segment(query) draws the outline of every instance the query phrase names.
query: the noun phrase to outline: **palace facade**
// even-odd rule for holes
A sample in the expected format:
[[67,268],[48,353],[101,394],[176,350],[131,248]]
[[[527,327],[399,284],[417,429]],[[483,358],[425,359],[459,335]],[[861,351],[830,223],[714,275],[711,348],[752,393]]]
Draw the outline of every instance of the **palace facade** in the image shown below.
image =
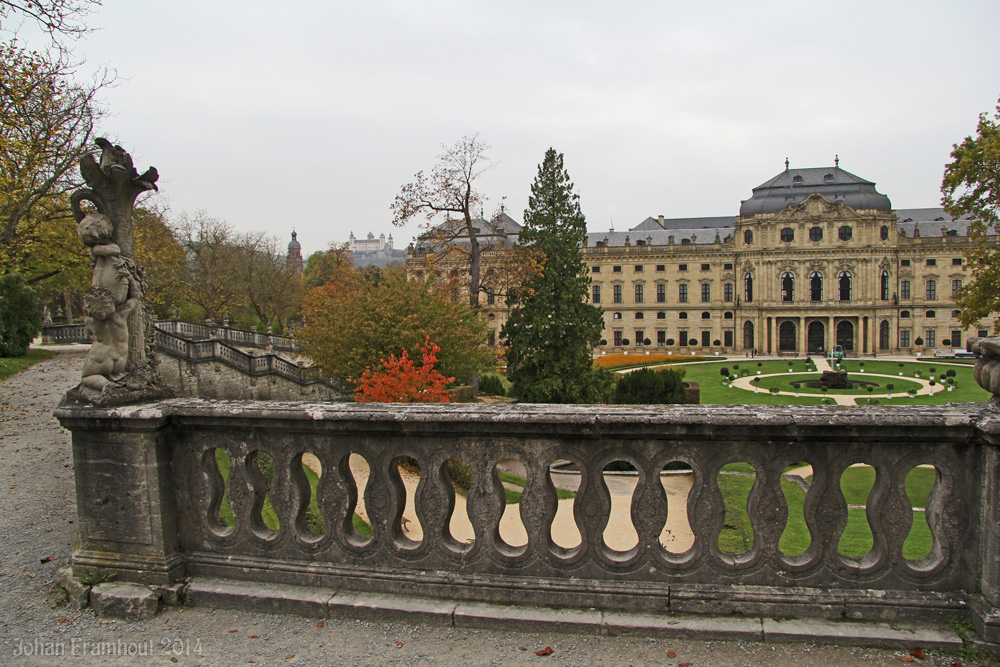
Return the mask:
[[[968,219],[953,219],[939,208],[893,210],[889,198],[878,192],[874,184],[838,167],[794,169],[787,169],[754,189],[752,197],[741,204],[738,216],[678,219],[648,218],[627,232],[589,233],[583,255],[592,279],[590,299],[605,311],[605,352],[646,348],[654,351],[742,353],[753,349],[766,354],[822,354],[840,345],[849,356],[926,352],[947,348],[963,348],[967,336],[986,335],[990,322],[966,331],[958,321],[952,294],[970,279],[962,258],[970,244]],[[506,315],[499,306],[491,314],[491,326],[498,331]]]

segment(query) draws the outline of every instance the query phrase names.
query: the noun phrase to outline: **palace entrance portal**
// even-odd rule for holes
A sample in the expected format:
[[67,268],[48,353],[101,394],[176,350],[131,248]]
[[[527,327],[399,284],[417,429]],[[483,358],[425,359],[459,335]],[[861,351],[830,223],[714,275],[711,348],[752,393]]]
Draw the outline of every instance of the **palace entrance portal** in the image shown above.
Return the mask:
[[815,320],[808,325],[807,334],[807,350],[809,354],[817,353],[822,354],[825,349],[825,341],[826,335],[824,323]]

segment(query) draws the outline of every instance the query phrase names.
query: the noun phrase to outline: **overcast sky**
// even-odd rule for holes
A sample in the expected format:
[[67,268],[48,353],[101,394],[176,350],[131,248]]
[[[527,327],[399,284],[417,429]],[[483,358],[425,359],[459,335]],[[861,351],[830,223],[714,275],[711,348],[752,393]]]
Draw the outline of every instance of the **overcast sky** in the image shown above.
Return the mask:
[[306,255],[355,235],[393,233],[397,247],[405,247],[419,228],[393,229],[389,209],[396,191],[419,170],[431,170],[442,146],[477,131],[495,164],[480,180],[488,215],[501,204],[520,222],[538,163],[549,146],[563,153],[591,231],[630,228],[652,214],[670,217],[733,215],[755,187],[783,170],[786,156],[794,167],[830,166],[838,153],[841,168],[873,181],[898,209],[938,206],[941,176],[953,144],[974,131],[978,113],[993,110],[1000,95],[1000,1],[792,2],[646,2],[421,0],[260,2],[256,0],[171,0],[160,3],[107,0],[88,22],[101,29],[74,44],[89,69],[104,64],[116,69],[122,81],[104,97],[111,113],[101,130],[131,151],[140,171],[153,164],[161,172],[160,190],[173,215],[202,209],[242,230],[263,230],[287,240],[294,226]]

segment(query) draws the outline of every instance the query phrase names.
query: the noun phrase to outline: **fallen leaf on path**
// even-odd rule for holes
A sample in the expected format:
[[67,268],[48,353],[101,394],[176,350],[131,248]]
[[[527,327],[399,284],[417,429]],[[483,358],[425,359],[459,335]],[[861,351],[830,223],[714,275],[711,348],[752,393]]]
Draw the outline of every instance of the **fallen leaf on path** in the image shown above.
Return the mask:
[[170,660],[171,662],[175,663],[179,662],[178,658],[174,657],[171,657]]
[[403,647],[404,645],[404,643],[399,641],[397,641],[395,642],[398,647]]
[[673,651],[668,651],[667,653],[667,657],[670,658],[674,658],[676,657],[676,653]]
[[917,648],[910,651],[910,655],[921,660],[926,659],[926,655],[921,649]]
[[551,646],[547,646],[546,648],[536,651],[536,655],[541,656],[547,656],[552,654],[553,650]]
[[50,556],[45,557],[40,559],[40,563],[47,563],[52,561],[54,557]]
[[34,573],[29,573],[27,576],[30,578],[35,578],[36,576],[36,574]]
[[61,618],[56,622],[60,624],[68,622],[68,618]]
[[233,630],[229,630],[228,633],[234,633],[238,632],[238,629],[231,629]]
[[248,638],[255,639],[255,638],[259,638],[259,635],[249,635]]
[[905,662],[914,662],[913,658],[909,656],[904,656],[899,658],[900,661]]
[[287,660],[294,658],[296,656],[293,654],[288,654],[290,655],[286,655],[285,658]]
[[325,626],[325,622],[324,621],[320,621],[316,623],[316,627],[321,628]]

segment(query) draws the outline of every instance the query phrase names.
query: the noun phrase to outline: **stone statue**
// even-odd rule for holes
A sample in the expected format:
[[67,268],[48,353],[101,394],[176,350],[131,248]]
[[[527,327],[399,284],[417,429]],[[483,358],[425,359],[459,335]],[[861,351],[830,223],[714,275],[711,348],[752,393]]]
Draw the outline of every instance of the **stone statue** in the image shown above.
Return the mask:
[[[127,151],[99,137],[96,142],[101,151],[100,163],[90,154],[81,159],[81,172],[88,187],[72,194],[71,204],[81,241],[89,248],[94,269],[90,288],[84,294],[85,325],[92,335],[93,342],[83,370],[81,384],[67,394],[68,399],[102,405],[112,405],[164,397],[170,392],[161,385],[155,367],[152,334],[152,318],[145,294],[144,273],[136,263],[131,219],[135,199],[142,192],[156,189],[157,172],[154,167],[139,176]],[[96,210],[85,214],[82,202],[90,202]]]

